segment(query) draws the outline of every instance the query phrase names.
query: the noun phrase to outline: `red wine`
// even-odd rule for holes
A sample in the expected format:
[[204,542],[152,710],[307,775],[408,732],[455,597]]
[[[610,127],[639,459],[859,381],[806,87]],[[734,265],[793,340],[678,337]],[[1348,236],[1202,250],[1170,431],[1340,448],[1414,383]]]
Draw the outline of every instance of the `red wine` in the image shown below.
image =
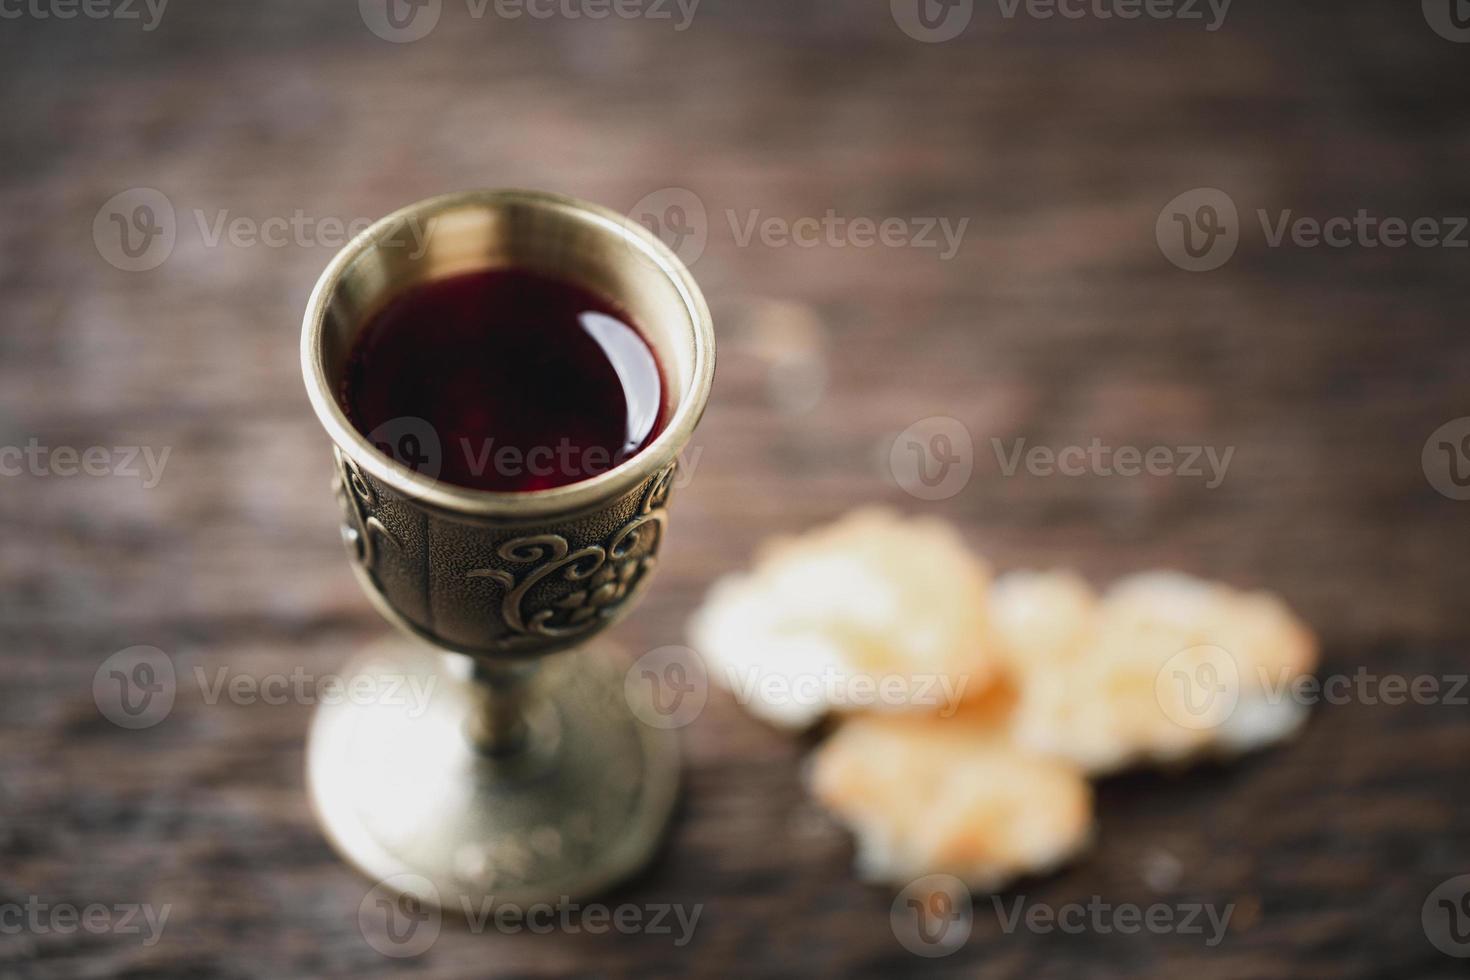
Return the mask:
[[342,394],[350,421],[383,451],[424,474],[469,488],[494,491],[530,491],[571,484],[607,471],[646,447],[663,428],[666,407],[660,365],[631,318],[614,304],[578,285],[522,269],[496,269],[467,273],[417,286],[391,301],[361,332],[350,354]]

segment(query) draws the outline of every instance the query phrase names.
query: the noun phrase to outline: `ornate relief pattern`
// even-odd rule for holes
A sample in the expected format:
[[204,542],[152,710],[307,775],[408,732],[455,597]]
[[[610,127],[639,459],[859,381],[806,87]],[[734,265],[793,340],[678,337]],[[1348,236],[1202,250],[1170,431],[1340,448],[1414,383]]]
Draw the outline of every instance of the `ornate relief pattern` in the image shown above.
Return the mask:
[[374,568],[380,542],[386,542],[399,549],[402,545],[393,534],[373,513],[378,504],[376,492],[353,461],[334,446],[338,472],[334,485],[343,513],[342,533],[344,541],[353,552],[357,561],[370,570]]
[[[676,467],[671,465],[650,482],[637,512],[603,542],[572,550],[567,538],[555,533],[525,536],[506,541],[497,548],[498,556],[512,563],[534,565],[522,577],[498,568],[481,568],[468,571],[468,578],[488,578],[506,589],[500,614],[513,633],[506,646],[514,646],[547,638],[564,639],[584,633],[611,616],[640,589],[656,562],[656,553],[667,518],[666,507]],[[577,587],[540,608],[528,609],[527,597],[536,586],[556,576]]]

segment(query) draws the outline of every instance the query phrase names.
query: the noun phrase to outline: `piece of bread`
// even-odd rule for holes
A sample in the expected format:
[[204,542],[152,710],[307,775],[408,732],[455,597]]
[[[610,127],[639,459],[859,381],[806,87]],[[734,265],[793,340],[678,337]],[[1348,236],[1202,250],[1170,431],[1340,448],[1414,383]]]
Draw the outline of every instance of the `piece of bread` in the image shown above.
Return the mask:
[[762,548],[751,571],[718,581],[690,623],[691,644],[704,658],[714,680],[731,690],[751,713],[782,727],[805,728],[830,711],[916,712],[952,714],[966,694],[984,689],[996,675],[988,617],[989,570],[949,524],[933,519],[908,519],[882,509],[863,509],[805,535],[777,540]]
[[1094,632],[1099,600],[1095,591],[1083,578],[1071,572],[1022,572],[1006,573],[995,580],[990,597],[991,619],[998,642],[996,651],[1013,676],[1023,677],[1050,665],[1064,665],[1076,657],[1079,649]]
[[974,890],[996,890],[1019,876],[1053,869],[1086,848],[1094,827],[1090,777],[1142,764],[1180,766],[1205,757],[1235,755],[1288,737],[1300,727],[1308,711],[1292,691],[1318,662],[1313,634],[1277,597],[1245,592],[1177,573],[1157,572],[1122,579],[1103,596],[1072,572],[1014,572],[995,580],[949,525],[868,508],[808,534],[776,541],[762,549],[751,572],[719,581],[691,622],[691,637],[715,680],[730,689],[750,712],[782,727],[805,728],[832,711],[844,715],[838,729],[814,751],[807,774],[811,792],[856,836],[858,872],[866,878],[900,885],[931,874],[951,874]]
[[1032,749],[1070,759],[1095,776],[1139,764],[1180,765],[1200,757],[1238,754],[1286,738],[1301,726],[1308,708],[1292,696],[1292,686],[1315,667],[1318,652],[1313,635],[1278,598],[1265,593],[1246,593],[1177,573],[1155,572],[1122,579],[1100,600],[1089,600],[1087,588],[1067,573],[1003,575],[992,595],[997,633],[1020,694],[1012,725],[1016,740]]
[[1090,785],[1075,765],[1016,746],[996,719],[968,707],[951,718],[912,716],[861,716],[848,720],[814,752],[808,779],[814,796],[853,832],[857,842],[856,869],[864,879],[899,884],[924,875],[943,873],[956,876],[974,891],[997,890],[1019,876],[1052,870],[1085,849],[1093,834],[1093,803]]

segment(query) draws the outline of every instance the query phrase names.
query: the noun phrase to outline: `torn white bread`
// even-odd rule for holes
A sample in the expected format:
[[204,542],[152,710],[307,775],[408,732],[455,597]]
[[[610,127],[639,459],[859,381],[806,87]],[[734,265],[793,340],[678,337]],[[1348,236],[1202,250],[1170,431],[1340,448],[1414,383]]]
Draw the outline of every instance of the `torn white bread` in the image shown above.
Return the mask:
[[996,674],[987,609],[990,572],[949,524],[933,519],[908,519],[883,509],[859,509],[833,524],[796,537],[779,539],[762,548],[751,571],[719,580],[691,621],[691,639],[716,682],[728,688],[751,713],[781,727],[805,728],[830,711],[953,713],[966,694],[986,688]]
[[808,778],[814,796],[855,834],[857,874],[868,880],[900,884],[921,876],[940,873],[954,875],[975,891],[995,891],[1021,875],[1049,872],[1085,850],[1093,835],[1093,801],[1090,785],[1076,765],[1017,746],[998,723],[969,707],[954,716],[860,716],[848,720],[814,752]]
[[1096,592],[1083,578],[1071,572],[1022,572],[1006,573],[996,579],[990,595],[991,618],[998,641],[997,652],[1011,673],[1020,676],[1046,665],[1064,663],[1075,656],[1094,628],[1098,603]]
[[1099,601],[1079,579],[1067,573],[1020,573],[1001,577],[992,594],[993,618],[1006,662],[1020,693],[1012,719],[1015,739],[1033,749],[1072,760],[1095,776],[1138,764],[1179,765],[1206,756],[1234,755],[1279,741],[1293,734],[1306,718],[1307,708],[1293,693],[1317,662],[1317,644],[1311,632],[1277,597],[1264,593],[1247,593],[1178,573],[1154,572],[1122,579]]

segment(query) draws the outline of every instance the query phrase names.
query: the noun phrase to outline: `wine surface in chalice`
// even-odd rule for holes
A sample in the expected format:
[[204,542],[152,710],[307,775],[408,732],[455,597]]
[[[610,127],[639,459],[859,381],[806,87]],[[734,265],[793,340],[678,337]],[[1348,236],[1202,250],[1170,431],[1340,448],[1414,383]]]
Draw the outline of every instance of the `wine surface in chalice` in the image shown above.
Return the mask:
[[382,451],[414,469],[467,488],[503,492],[543,490],[579,482],[608,471],[644,449],[664,429],[667,411],[663,374],[652,349],[630,316],[614,303],[577,284],[525,269],[498,267],[422,283],[393,298],[360,331],[348,359],[341,398],[351,422]]

